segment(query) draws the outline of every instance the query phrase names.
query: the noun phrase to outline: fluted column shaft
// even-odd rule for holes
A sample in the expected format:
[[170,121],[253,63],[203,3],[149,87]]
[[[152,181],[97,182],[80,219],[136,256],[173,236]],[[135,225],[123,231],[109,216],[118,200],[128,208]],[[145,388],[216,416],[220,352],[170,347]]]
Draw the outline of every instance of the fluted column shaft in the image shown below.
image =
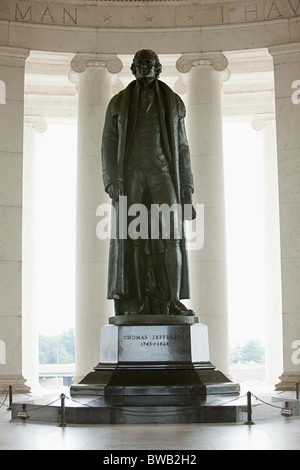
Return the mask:
[[262,114],[255,116],[252,122],[252,127],[257,131],[262,133],[263,155],[264,189],[264,212],[265,246],[264,250],[265,258],[265,307],[266,315],[265,319],[266,323],[265,352],[265,381],[270,384],[275,384],[282,370],[282,325],[281,302],[281,278],[279,217],[278,174],[275,115]]
[[191,302],[196,314],[200,316],[201,322],[208,325],[211,360],[216,366],[224,372],[228,372],[228,339],[227,304],[227,274],[224,185],[221,98],[221,72],[227,69],[228,62],[224,55],[212,53],[208,54],[195,54],[185,55],[178,59],[177,67],[180,72],[187,73],[188,88],[187,109],[187,130],[191,153],[192,166],[195,182],[194,203],[204,205],[204,245],[202,249],[190,253]]
[[36,269],[36,202],[35,182],[36,178],[35,172],[36,164],[36,141],[37,133],[44,133],[47,129],[47,122],[41,117],[39,118],[25,117],[24,136],[23,179],[23,229],[22,244],[23,248],[22,269],[22,291],[23,317],[22,321],[23,337],[22,347],[23,351],[23,370],[28,384],[32,390],[39,388],[39,350],[38,311],[36,303],[37,274]]
[[122,63],[117,57],[97,54],[77,54],[71,62],[72,70],[79,74],[78,89],[78,147],[77,170],[77,214],[76,255],[76,369],[74,383],[84,377],[99,362],[100,340],[100,328],[107,323],[107,318],[113,314],[113,304],[107,300],[107,282],[108,248],[109,240],[98,240],[96,232],[97,220],[96,211],[99,204],[109,202],[104,190],[102,182],[101,159],[100,155],[102,132],[106,110],[111,94],[111,73],[118,73],[122,67]]
[[295,44],[281,45],[269,48],[269,52],[273,56],[274,68],[277,139],[277,146],[279,185],[281,255],[282,303],[283,343],[283,366],[284,370],[277,388],[282,389],[287,388],[300,381],[300,292],[299,288],[300,280],[300,188],[299,182],[300,174],[300,105],[295,94],[294,84],[300,80],[300,43]]
[[0,316],[1,322],[0,337],[2,354],[0,359],[0,391],[7,390],[8,386],[12,385],[17,389],[23,391],[29,390],[23,377],[22,364],[22,195],[23,163],[23,130],[24,108],[24,65],[30,50],[5,47],[0,47],[0,79],[2,83],[2,91],[5,87],[5,100],[1,99],[0,110]]

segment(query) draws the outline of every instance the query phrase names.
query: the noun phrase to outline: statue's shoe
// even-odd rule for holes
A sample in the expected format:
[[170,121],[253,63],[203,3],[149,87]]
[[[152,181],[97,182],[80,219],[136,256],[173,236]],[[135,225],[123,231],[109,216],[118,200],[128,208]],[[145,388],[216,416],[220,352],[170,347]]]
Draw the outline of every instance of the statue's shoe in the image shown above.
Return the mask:
[[193,310],[189,309],[182,303],[178,300],[170,302],[169,313],[171,315],[175,315],[194,316],[195,314],[195,312]]
[[145,314],[146,312],[145,305],[144,301],[142,304],[138,304],[132,307],[126,311],[125,310],[125,315],[138,315]]

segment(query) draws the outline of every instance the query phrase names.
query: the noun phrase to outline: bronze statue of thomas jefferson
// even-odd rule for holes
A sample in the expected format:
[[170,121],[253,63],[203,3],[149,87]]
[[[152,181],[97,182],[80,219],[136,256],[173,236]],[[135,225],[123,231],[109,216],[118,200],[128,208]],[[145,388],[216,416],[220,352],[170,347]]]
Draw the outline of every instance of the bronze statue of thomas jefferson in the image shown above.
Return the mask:
[[[102,150],[102,162],[104,186],[118,213],[120,196],[127,197],[128,208],[134,204],[146,204],[150,213],[152,204],[166,204],[170,207],[174,205],[191,204],[194,188],[189,149],[184,126],[185,107],[180,97],[164,83],[157,79],[162,71],[158,56],[152,50],[142,50],[135,53],[131,69],[136,78],[122,91],[113,97],[108,105],[103,133]],[[187,309],[179,300],[189,298],[189,287],[187,257],[184,234],[179,239],[175,235],[174,225],[176,216],[174,214],[168,237],[156,239],[129,238],[125,239],[118,236],[110,241],[108,285],[108,298],[115,300],[116,315],[147,314],[193,315],[193,311]]]

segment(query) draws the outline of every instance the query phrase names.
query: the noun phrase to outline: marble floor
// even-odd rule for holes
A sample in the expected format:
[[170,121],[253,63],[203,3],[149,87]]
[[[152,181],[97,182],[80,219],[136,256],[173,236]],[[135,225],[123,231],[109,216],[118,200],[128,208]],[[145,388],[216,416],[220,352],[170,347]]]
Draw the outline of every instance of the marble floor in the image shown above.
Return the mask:
[[[11,413],[7,410],[7,406],[0,403],[0,450],[97,450],[110,451],[167,450],[174,451],[183,450],[187,451],[206,450],[300,450],[300,417],[284,417],[279,413],[275,419],[259,420],[253,425],[237,424],[213,424],[139,425],[75,425],[64,427],[60,427],[55,424],[45,424],[22,421],[11,421]],[[287,398],[295,396],[290,393],[286,393]],[[0,396],[0,402],[4,401],[5,396]],[[14,397],[14,402],[19,397]]]

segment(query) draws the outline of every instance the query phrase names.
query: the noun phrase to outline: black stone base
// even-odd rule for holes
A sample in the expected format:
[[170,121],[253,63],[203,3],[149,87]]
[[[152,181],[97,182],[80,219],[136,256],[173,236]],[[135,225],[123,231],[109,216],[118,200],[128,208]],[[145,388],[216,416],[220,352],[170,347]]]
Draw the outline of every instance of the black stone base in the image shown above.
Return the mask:
[[[169,315],[142,315],[138,316],[117,316],[109,319],[109,326],[102,328],[102,349],[100,353],[100,362],[81,382],[70,387],[70,396],[80,400],[87,397],[102,401],[98,413],[100,421],[102,413],[109,416],[110,422],[131,422],[138,423],[159,422],[163,423],[190,422],[214,422],[218,419],[235,421],[234,412],[229,417],[228,410],[219,410],[215,413],[211,407],[212,400],[223,397],[230,399],[239,396],[240,388],[238,384],[233,383],[209,361],[207,326],[199,324],[199,318]],[[207,407],[211,408],[207,416]]]
[[81,395],[103,396],[111,402],[116,403],[120,406],[148,404],[153,405],[183,405],[198,404],[204,401],[208,395],[216,395],[225,394],[238,395],[240,389],[238,384],[233,383],[221,372],[215,369],[211,362],[206,363],[150,364],[120,364],[116,365],[100,364],[79,383],[71,386],[70,391],[72,396]]
[[70,391],[73,398],[80,400],[94,397],[97,403],[102,405],[97,411],[97,417],[93,414],[92,421],[105,419],[109,423],[124,423],[131,424],[160,423],[237,422],[240,418],[239,410],[236,406],[224,407],[220,405],[239,397],[239,385],[233,383],[221,372],[215,369],[211,362],[207,363],[189,364],[143,364],[143,366],[136,364],[119,364],[115,366],[100,364],[79,383],[71,386]]

